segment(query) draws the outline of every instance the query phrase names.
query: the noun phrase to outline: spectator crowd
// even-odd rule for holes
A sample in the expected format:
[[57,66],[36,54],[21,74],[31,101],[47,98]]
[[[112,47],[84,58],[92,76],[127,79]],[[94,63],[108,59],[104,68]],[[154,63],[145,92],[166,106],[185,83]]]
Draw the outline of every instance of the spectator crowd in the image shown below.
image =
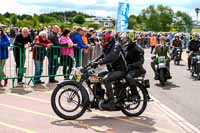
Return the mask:
[[8,58],[9,54],[8,46],[13,45],[13,51],[14,59],[16,64],[17,82],[20,85],[24,84],[23,80],[23,76],[26,59],[26,49],[31,47],[32,57],[34,61],[35,70],[34,73],[34,77],[33,82],[35,85],[44,83],[41,78],[43,72],[44,62],[46,56],[48,60],[48,69],[49,83],[59,83],[55,78],[59,66],[63,66],[63,71],[64,79],[69,79],[69,76],[72,70],[73,65],[76,64],[77,67],[81,66],[85,66],[89,61],[91,56],[91,47],[100,47],[99,38],[102,32],[98,32],[91,28],[91,29],[76,27],[71,31],[68,29],[61,29],[56,25],[45,28],[38,31],[32,30],[34,29],[23,27],[25,28],[12,28],[9,33],[6,33],[6,30],[2,28],[0,30],[0,79],[4,81],[4,85],[0,84],[1,87],[7,85],[7,80],[6,75],[4,72],[5,63]]

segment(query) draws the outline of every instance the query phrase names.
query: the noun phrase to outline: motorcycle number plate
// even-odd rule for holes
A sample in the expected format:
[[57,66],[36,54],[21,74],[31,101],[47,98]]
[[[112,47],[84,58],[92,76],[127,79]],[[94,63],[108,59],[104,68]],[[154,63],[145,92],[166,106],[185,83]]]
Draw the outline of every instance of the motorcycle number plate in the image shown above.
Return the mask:
[[160,68],[165,68],[166,67],[165,63],[161,63],[157,66]]

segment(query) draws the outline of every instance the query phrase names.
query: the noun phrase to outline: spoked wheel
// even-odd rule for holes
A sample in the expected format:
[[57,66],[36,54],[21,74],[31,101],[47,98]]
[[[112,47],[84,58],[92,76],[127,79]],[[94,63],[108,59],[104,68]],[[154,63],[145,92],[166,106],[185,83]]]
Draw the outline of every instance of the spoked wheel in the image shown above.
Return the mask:
[[78,118],[82,116],[85,112],[87,108],[89,103],[89,99],[88,94],[84,87],[80,85],[79,85],[75,82],[69,81],[67,81],[57,86],[53,92],[51,98],[51,104],[54,111],[58,116],[66,120],[73,120]]
[[197,74],[197,79],[200,80],[200,73]]
[[132,92],[130,87],[128,85],[126,89],[128,97],[128,98],[124,100],[126,101],[124,101],[123,106],[121,109],[122,112],[126,115],[130,117],[137,117],[139,116],[145,111],[147,104],[148,99],[147,96],[145,89],[141,84],[137,83],[136,87],[137,89],[138,95],[133,95],[133,92]]

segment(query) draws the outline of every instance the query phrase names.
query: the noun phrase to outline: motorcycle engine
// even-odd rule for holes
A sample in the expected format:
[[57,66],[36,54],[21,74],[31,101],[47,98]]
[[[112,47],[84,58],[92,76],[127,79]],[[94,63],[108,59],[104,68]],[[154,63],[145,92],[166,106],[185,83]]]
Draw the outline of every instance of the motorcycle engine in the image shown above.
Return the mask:
[[99,104],[104,102],[105,90],[103,89],[102,88],[100,83],[96,83],[98,84],[94,84],[93,88],[94,98],[94,108],[99,108]]

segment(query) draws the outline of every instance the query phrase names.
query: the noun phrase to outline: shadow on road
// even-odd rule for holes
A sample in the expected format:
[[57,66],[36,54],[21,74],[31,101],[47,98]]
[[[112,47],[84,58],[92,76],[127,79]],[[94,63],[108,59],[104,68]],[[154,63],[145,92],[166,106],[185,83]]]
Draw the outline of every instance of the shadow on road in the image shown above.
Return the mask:
[[53,84],[49,83],[50,84],[46,84],[46,87],[50,89],[48,90],[54,90],[56,88],[57,84]]
[[165,90],[170,90],[176,88],[180,88],[180,86],[175,84],[172,82],[166,82],[165,86],[163,86],[160,84],[154,84],[159,87],[160,87]]
[[180,66],[181,67],[187,66],[184,64],[180,64],[178,65],[174,65],[178,67]]
[[10,89],[10,93],[16,93],[14,94],[24,95],[28,94],[32,92],[32,90],[28,89],[25,87],[19,86],[21,87],[18,87]]
[[47,91],[51,91],[55,89],[57,85],[55,84],[48,84],[44,85],[37,85],[33,87],[34,86],[30,87],[22,86],[17,86],[14,88],[9,89],[5,88],[0,88],[0,94],[5,94],[6,90],[7,90],[11,93],[13,93],[21,95],[26,95],[35,91],[43,92]]
[[[153,126],[155,123],[155,121],[151,118],[144,116],[136,118],[120,117],[104,117],[94,116],[96,117],[91,117],[91,119],[80,120],[74,121],[82,124],[87,124],[91,126],[92,127],[97,127],[105,129],[106,130],[101,132],[125,133],[130,133],[134,132],[147,133],[155,132],[158,130],[153,127]],[[53,125],[62,126],[72,126],[72,125],[77,128],[85,128],[76,125],[72,123],[74,122],[67,121],[61,120],[63,121],[56,121],[52,122]],[[96,132],[100,132],[101,131],[97,131],[94,129]],[[91,127],[86,127],[89,128]],[[120,119],[122,120],[119,120]],[[130,122],[127,122],[128,121]]]
[[0,94],[5,94],[5,88],[0,88]]
[[33,87],[30,87],[35,91],[40,91],[41,92],[46,91],[50,91],[50,88],[45,86],[46,85],[37,85]]

